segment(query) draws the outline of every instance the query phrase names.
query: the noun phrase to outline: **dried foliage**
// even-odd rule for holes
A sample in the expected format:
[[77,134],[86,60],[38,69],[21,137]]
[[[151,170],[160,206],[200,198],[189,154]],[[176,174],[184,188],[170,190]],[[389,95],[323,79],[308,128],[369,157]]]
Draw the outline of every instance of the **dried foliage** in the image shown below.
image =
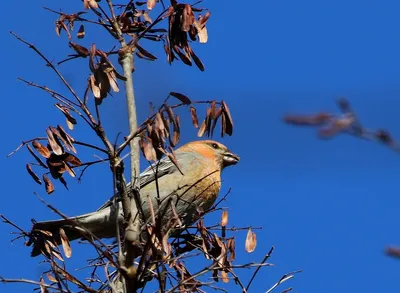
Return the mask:
[[[37,229],[27,232],[3,216],[3,221],[18,230],[18,239],[23,238],[27,247],[40,240],[43,245],[40,252],[49,268],[38,281],[19,279],[17,281],[33,284],[42,292],[108,292],[136,292],[152,281],[158,283],[161,292],[204,292],[209,289],[222,290],[221,284],[233,282],[246,293],[261,267],[272,265],[266,262],[271,256],[273,249],[260,262],[241,265],[234,264],[238,247],[235,236],[227,234],[248,230],[245,248],[249,253],[256,249],[255,227],[234,228],[228,226],[228,212],[223,210],[220,224],[205,227],[203,216],[221,210],[219,206],[229,193],[209,210],[204,211],[199,208],[198,213],[201,218],[194,227],[187,227],[171,238],[168,232],[175,227],[182,225],[182,220],[172,205],[173,215],[165,227],[160,226],[156,209],[151,206],[152,222],[146,226],[147,236],[145,243],[130,242],[125,229],[131,220],[130,201],[136,201],[136,206],[141,207],[134,190],[133,200],[128,195],[128,189],[124,176],[124,156],[133,141],[138,141],[141,153],[148,162],[155,162],[166,155],[181,170],[173,148],[180,143],[182,124],[191,121],[199,137],[213,137],[219,124],[220,136],[233,135],[233,118],[226,102],[214,100],[195,101],[185,94],[171,91],[159,109],[154,108],[146,120],[123,138],[112,143],[103,127],[101,116],[104,99],[119,92],[122,84],[128,95],[133,66],[128,57],[133,55],[151,61],[158,60],[140,40],[146,40],[163,43],[169,64],[179,60],[190,66],[194,63],[203,72],[205,67],[192,48],[192,42],[206,43],[208,39],[206,25],[211,13],[195,4],[179,3],[173,0],[167,8],[162,0],[129,1],[125,4],[114,4],[110,1],[83,0],[83,11],[70,14],[44,8],[57,15],[55,31],[59,37],[66,37],[73,53],[54,65],[38,48],[13,33],[16,38],[38,54],[64,85],[67,92],[58,92],[39,84],[19,78],[28,85],[42,90],[54,98],[56,110],[62,113],[69,132],[61,125],[46,127],[44,136],[24,141],[9,156],[26,147],[34,161],[26,164],[26,169],[34,181],[44,185],[47,194],[55,194],[57,181],[67,187],[67,178],[81,180],[88,168],[100,163],[108,162],[115,179],[115,186],[121,198],[125,223],[116,223],[120,233],[116,243],[105,243],[74,220],[69,219],[54,207],[48,204],[38,195],[39,200],[68,223],[65,228],[52,231]],[[73,258],[70,233],[75,233],[75,239],[81,237],[95,249],[96,257],[87,259],[88,278],[81,280],[74,269],[68,267],[64,258]],[[88,78],[81,81],[87,87],[82,98],[60,72],[57,66],[74,59],[88,59]],[[83,39],[92,37],[86,29],[87,25],[100,26],[119,43],[119,47],[108,51],[97,47],[95,42],[88,48],[78,43]],[[86,124],[96,135],[101,146],[76,139],[69,133]],[[208,266],[196,272],[190,271],[188,265],[193,257],[202,257],[207,260]],[[81,157],[79,150],[85,148],[101,153],[106,158],[93,161]],[[236,273],[241,268],[254,269],[254,273],[246,287]],[[149,13],[161,5],[164,10],[155,18]],[[79,29],[74,36],[74,25],[79,22]],[[15,280],[0,278],[0,282],[15,282]],[[166,28],[158,27],[162,23],[166,23]]]
[[326,139],[332,138],[337,135],[343,133],[349,134],[353,136],[367,140],[378,142],[398,152],[400,151],[400,145],[397,141],[393,139],[389,131],[382,129],[371,129],[363,126],[356,113],[352,108],[349,101],[344,98],[337,99],[337,105],[341,113],[337,114],[323,112],[307,115],[293,114],[285,115],[283,119],[286,123],[298,126],[311,126],[318,127],[318,137]]
[[[331,138],[342,133],[349,134],[357,138],[380,143],[396,152],[400,152],[400,143],[394,139],[389,131],[384,129],[373,129],[364,127],[355,111],[353,110],[349,101],[344,98],[339,98],[336,103],[341,113],[337,114],[322,112],[308,115],[292,114],[284,116],[283,120],[287,123],[298,126],[310,126],[319,127],[318,132],[318,137],[326,139]],[[400,249],[397,247],[388,247],[385,251],[386,254],[393,257],[398,258],[400,257]]]

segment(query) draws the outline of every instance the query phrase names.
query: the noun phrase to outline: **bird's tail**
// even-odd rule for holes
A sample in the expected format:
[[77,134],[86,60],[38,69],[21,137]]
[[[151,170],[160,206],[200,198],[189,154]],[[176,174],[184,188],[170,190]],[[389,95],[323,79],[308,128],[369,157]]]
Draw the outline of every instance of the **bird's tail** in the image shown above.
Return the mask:
[[[53,248],[61,244],[60,231],[61,227],[63,229],[69,241],[72,241],[80,238],[91,237],[91,234],[101,238],[110,238],[116,236],[116,221],[115,214],[110,207],[99,211],[75,217],[51,221],[35,222],[33,225],[30,235],[30,239],[27,246],[34,245],[30,256],[34,257],[42,253],[48,255]],[[122,215],[120,215],[119,220],[122,221]]]

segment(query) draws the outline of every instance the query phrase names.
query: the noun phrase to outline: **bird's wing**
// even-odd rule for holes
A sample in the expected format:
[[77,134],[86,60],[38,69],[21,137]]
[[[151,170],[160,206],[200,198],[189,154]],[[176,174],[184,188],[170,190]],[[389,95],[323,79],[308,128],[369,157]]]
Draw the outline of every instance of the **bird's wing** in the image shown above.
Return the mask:
[[[140,175],[140,188],[142,188],[153,181],[171,173],[180,172],[173,162],[167,157],[162,158],[162,159],[146,168]],[[189,153],[182,153],[176,152],[176,159],[178,163],[184,161],[184,158],[190,157],[194,156]],[[112,204],[112,197],[98,209],[98,211],[108,207]],[[126,188],[130,189],[131,183],[128,183]],[[117,201],[120,201],[120,197],[117,193]]]

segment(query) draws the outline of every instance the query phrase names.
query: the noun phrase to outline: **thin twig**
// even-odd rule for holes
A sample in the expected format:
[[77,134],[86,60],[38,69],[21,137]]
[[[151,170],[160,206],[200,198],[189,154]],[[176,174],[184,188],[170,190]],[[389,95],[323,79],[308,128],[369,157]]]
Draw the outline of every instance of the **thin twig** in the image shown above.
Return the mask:
[[[250,287],[257,274],[261,267],[260,265],[255,271],[252,276],[247,286],[246,285],[246,290],[249,290]],[[272,246],[269,252],[264,257],[261,262],[261,264],[265,263],[271,256],[274,250],[274,246]]]

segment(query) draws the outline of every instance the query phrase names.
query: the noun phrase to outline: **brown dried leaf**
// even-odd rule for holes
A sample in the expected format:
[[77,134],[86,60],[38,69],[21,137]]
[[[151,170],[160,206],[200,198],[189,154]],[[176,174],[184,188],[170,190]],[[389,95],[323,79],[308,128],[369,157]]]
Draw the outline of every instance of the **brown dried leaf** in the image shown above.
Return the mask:
[[219,107],[218,110],[215,111],[214,116],[213,123],[211,129],[211,136],[213,136],[216,125],[219,118],[222,114],[222,107]]
[[89,82],[90,88],[93,94],[93,96],[97,99],[99,99],[101,96],[101,94],[99,86],[98,86],[94,75],[92,73],[89,78]]
[[226,132],[226,116],[225,112],[222,112],[221,119],[221,137],[224,137],[224,135]]
[[229,135],[230,137],[233,133],[233,120],[229,109],[228,106],[225,101],[221,101],[222,105],[222,109],[224,114],[225,114],[225,133]]
[[164,103],[164,105],[163,105],[166,110],[166,111],[171,122],[175,124],[176,123],[175,121],[175,117],[174,113],[172,109],[168,104]]
[[400,258],[400,247],[396,247],[392,246],[391,247],[387,247],[385,250],[386,254],[393,257],[398,258]]
[[93,43],[90,49],[90,52],[89,67],[92,73],[95,73],[97,68],[96,63],[95,65],[95,60],[94,58],[96,54],[96,45],[94,44]]
[[228,222],[228,211],[224,210],[222,214],[221,221],[220,225],[223,227],[227,226]]
[[144,11],[143,13],[143,17],[145,21],[151,24],[153,22],[147,11]]
[[77,34],[77,38],[79,39],[83,39],[85,35],[85,32],[84,25],[81,24]]
[[157,159],[156,153],[150,138],[142,138],[140,141],[140,146],[145,157],[147,161],[156,161]]
[[190,109],[191,114],[192,122],[195,128],[199,128],[198,121],[197,113],[196,112],[196,108],[193,106],[191,106]]
[[256,235],[252,230],[253,229],[249,228],[246,239],[245,245],[245,249],[248,253],[252,253],[255,249],[257,244]]
[[74,173],[73,169],[68,165],[69,164],[63,161],[64,167],[67,172],[68,172],[71,177],[75,178],[76,176],[75,171]]
[[202,26],[204,26],[210,17],[211,16],[211,12],[207,11],[204,16],[200,16],[199,19],[199,24]]
[[51,154],[47,147],[43,146],[40,142],[36,141],[34,141],[33,140],[32,145],[44,158],[49,158]]
[[223,270],[221,273],[221,278],[222,282],[227,283],[229,283],[229,278],[227,272]]
[[180,93],[172,92],[170,92],[170,95],[176,98],[182,102],[182,103],[187,105],[191,104],[191,100],[186,96]]
[[76,119],[70,114],[70,110],[66,107],[58,103],[54,105],[65,115],[67,119],[67,123],[73,124],[76,125],[77,123]]
[[119,92],[119,87],[117,81],[116,74],[115,76],[115,71],[109,71],[111,72],[107,72],[106,74],[108,78],[109,83],[114,92]]
[[90,54],[88,49],[80,45],[73,42],[69,42],[69,45],[79,56],[87,58]]
[[174,45],[173,49],[174,49],[175,53],[176,52],[183,63],[189,66],[192,66],[192,63],[190,59],[190,56],[188,56],[183,53],[182,52],[177,45]]
[[41,160],[41,158],[35,154],[31,147],[28,144],[26,145],[28,150],[31,154],[42,167],[47,169],[48,168],[46,164]]
[[47,286],[46,288],[44,280],[41,276],[40,281],[40,285],[41,293],[48,293]]
[[94,0],[86,0],[82,1],[84,2],[84,8],[87,9],[91,8],[93,9],[97,9],[98,7],[98,3]]
[[155,6],[157,2],[157,0],[147,0],[147,6],[148,10],[152,10]]
[[61,136],[64,140],[62,141],[64,142],[66,147],[72,151],[72,152],[77,153],[76,149],[75,148],[72,143],[74,142],[74,140],[64,129],[61,125],[58,125],[57,128],[58,129]]
[[191,5],[187,4],[184,4],[184,7],[182,13],[182,17],[181,30],[185,32],[188,32],[193,24],[194,20],[194,13],[193,13]]
[[153,55],[146,50],[142,47],[137,44],[136,43],[136,47],[141,54],[148,58],[152,60],[156,60],[157,58],[157,57]]
[[50,273],[46,273],[48,274],[46,275],[49,281],[54,283],[58,283],[57,279]]
[[68,188],[66,180],[61,176],[59,179],[59,180],[64,186],[68,191]]
[[353,125],[354,121],[354,117],[350,116],[351,117],[346,117],[335,119],[326,127],[320,129],[318,134],[323,137],[328,138],[348,129]]
[[33,171],[30,164],[26,164],[26,167],[28,172],[34,180],[35,181],[39,184],[41,185],[42,183],[40,179]]
[[204,71],[205,69],[204,65],[199,57],[195,54],[193,50],[189,47],[190,56],[191,56],[196,65],[200,70],[200,71]]
[[167,154],[168,157],[171,161],[177,168],[182,175],[184,175],[184,174],[181,169],[177,160],[174,152],[173,152],[171,147],[169,147],[169,150],[172,152]]
[[206,120],[207,119],[205,119],[200,127],[200,128],[197,135],[199,136],[197,137],[202,137],[204,134],[206,130],[207,125]]
[[45,187],[47,194],[52,194],[50,193],[54,192],[54,186],[50,179],[44,174],[43,175],[43,180],[45,183]]
[[69,163],[74,166],[81,166],[82,164],[82,163],[79,158],[72,154],[68,153],[67,153],[65,158],[64,161]]
[[179,143],[180,135],[180,118],[177,114],[175,121],[173,130],[174,130],[171,146],[174,147]]
[[68,258],[70,258],[72,254],[72,250],[67,236],[64,230],[65,229],[60,228],[59,231],[59,233],[61,241],[65,256]]
[[68,119],[69,118],[66,118],[66,122],[68,127],[68,129],[73,130],[74,128],[74,124],[71,123]]
[[63,153],[64,152],[62,147],[58,142],[54,136],[52,130],[49,128],[47,128],[46,131],[49,144],[53,152],[57,155],[62,155]]
[[288,115],[284,116],[284,122],[291,124],[298,125],[321,125],[326,123],[330,121],[332,117],[329,113],[325,112],[321,112],[314,115]]
[[230,251],[230,256],[229,260],[232,262],[235,258],[235,240],[234,238],[230,238],[228,241],[228,242],[227,246],[229,251]]

